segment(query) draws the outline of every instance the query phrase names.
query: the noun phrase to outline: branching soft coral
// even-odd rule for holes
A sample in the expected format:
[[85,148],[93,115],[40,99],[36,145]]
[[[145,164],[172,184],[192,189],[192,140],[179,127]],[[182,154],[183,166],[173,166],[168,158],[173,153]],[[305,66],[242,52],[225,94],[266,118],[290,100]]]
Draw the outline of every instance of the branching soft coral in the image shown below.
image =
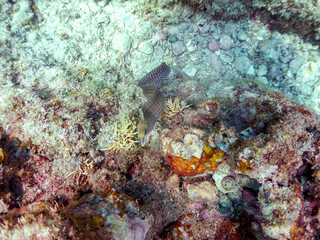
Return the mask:
[[116,136],[113,142],[109,147],[105,149],[100,149],[103,150],[119,151],[122,150],[129,150],[133,149],[138,141],[134,140],[136,139],[135,135],[137,134],[136,127],[136,123],[130,119],[129,118],[125,118],[122,122],[116,125],[115,130],[115,134]]
[[179,98],[177,96],[173,101],[170,97],[168,100],[167,99],[165,112],[167,118],[170,118],[179,114],[182,113],[183,110],[189,107],[185,102],[180,102]]

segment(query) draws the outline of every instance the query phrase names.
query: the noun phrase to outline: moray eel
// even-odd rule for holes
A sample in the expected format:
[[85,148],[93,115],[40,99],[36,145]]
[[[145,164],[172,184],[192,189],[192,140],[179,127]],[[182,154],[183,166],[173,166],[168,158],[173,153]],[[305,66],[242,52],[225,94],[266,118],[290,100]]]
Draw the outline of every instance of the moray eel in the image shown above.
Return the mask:
[[170,71],[170,67],[164,63],[162,63],[162,64],[147,74],[139,81],[138,86],[141,87],[149,83],[155,83],[156,87],[160,87],[167,76],[169,75]]
[[164,108],[166,99],[164,95],[159,88],[162,84],[165,79],[170,73],[170,67],[164,63],[162,64],[150,72],[146,75],[139,81],[138,86],[141,87],[145,96],[149,100],[142,106],[143,117],[140,121],[137,126],[142,147],[146,142],[146,137],[152,130],[160,116]]

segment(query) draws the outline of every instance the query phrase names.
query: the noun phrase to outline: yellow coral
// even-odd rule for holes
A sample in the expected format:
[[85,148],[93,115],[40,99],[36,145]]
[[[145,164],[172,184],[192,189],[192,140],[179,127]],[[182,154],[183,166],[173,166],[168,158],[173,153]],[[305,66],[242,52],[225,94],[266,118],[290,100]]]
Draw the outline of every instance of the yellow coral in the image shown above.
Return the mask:
[[109,89],[106,89],[105,91],[99,94],[100,96],[101,97],[106,100],[110,100],[112,98],[113,94]]
[[136,123],[130,119],[129,118],[125,118],[122,122],[116,125],[115,130],[115,134],[116,136],[113,143],[107,148],[105,149],[100,149],[103,150],[109,150],[116,151],[125,150],[129,150],[133,149],[139,141],[135,141],[136,137],[135,137],[138,133],[136,130]]
[[168,154],[165,158],[170,164],[174,172],[181,176],[193,176],[197,175],[202,174],[207,171],[215,171],[220,163],[226,159],[227,155],[221,150],[217,148],[211,148],[207,146],[203,148],[203,153],[200,159],[196,157],[194,157],[190,160],[186,160],[181,157]]
[[182,113],[183,110],[189,107],[190,106],[185,104],[187,103],[183,102],[180,102],[180,101],[178,97],[176,97],[173,101],[172,98],[169,98],[166,103],[166,116],[170,118],[181,113]]
[[237,162],[236,167],[236,171],[238,172],[245,173],[243,174],[247,173],[247,171],[253,168],[252,164],[248,161],[239,160],[241,161]]
[[5,164],[6,164],[7,160],[7,155],[5,151],[4,152],[2,148],[0,148],[0,163]]

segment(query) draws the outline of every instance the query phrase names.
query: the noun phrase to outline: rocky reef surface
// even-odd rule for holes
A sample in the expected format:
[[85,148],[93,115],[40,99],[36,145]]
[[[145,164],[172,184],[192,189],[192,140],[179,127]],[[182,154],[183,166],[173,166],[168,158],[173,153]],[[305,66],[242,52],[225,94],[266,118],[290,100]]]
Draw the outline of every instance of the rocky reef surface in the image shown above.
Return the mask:
[[[293,0],[281,1],[246,0],[190,1],[107,1],[103,0],[81,1],[30,1],[26,0],[8,1],[1,0],[0,6],[0,239],[224,239],[302,239],[320,239],[320,98],[319,11],[318,1]],[[146,99],[138,83],[141,78],[164,61],[172,71],[161,88],[167,99],[165,108],[154,128],[147,136],[145,147],[141,146],[138,137],[137,124],[142,117],[141,109]]]

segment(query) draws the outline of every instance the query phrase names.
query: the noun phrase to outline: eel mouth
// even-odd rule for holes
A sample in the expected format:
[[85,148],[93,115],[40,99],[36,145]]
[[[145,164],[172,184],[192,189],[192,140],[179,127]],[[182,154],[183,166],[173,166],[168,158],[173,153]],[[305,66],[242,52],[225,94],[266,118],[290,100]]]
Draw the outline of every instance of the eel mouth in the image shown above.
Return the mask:
[[140,138],[141,146],[144,147],[146,143],[146,134],[144,137]]
[[142,148],[144,145],[145,147],[146,139],[146,132],[144,130],[140,130],[142,131],[139,131],[139,136]]
[[138,135],[142,146],[145,146],[146,142],[146,138],[148,126],[149,125],[147,120],[144,118],[142,119],[141,119],[137,126],[139,135]]

